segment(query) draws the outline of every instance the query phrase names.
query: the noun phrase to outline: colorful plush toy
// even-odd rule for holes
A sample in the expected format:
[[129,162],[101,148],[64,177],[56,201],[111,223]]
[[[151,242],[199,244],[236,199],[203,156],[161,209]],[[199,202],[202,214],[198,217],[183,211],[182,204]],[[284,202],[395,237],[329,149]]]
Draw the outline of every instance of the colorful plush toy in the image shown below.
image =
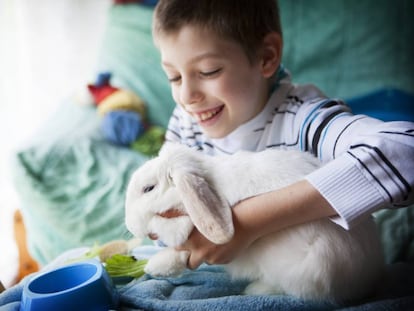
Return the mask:
[[128,146],[144,133],[145,129],[145,118],[146,108],[142,99],[132,92],[124,89],[116,88],[110,85],[110,73],[105,72],[98,75],[95,84],[89,84],[88,88],[92,95],[96,104],[98,113],[102,118],[102,132],[105,138],[117,145]]
[[104,72],[99,74],[94,84],[88,84],[88,88],[94,100],[98,113],[102,118],[102,122],[101,126],[104,137],[109,141],[117,145],[126,146],[130,146],[134,149],[148,155],[154,155],[159,151],[164,139],[164,130],[159,127],[149,125],[146,120],[146,106],[143,100],[134,93],[128,90],[115,87],[110,84],[111,73]]

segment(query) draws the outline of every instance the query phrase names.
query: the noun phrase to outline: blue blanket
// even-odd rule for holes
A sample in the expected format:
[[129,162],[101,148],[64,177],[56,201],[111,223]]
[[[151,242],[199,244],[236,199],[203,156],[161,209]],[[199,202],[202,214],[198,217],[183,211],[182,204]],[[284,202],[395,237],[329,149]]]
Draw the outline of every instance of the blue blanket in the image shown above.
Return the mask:
[[[307,302],[288,296],[281,295],[265,296],[249,296],[241,294],[247,282],[231,280],[222,267],[202,265],[197,271],[186,271],[182,276],[175,278],[152,278],[146,275],[141,278],[118,287],[120,298],[120,305],[118,310],[143,310],[188,311],[249,310],[344,310],[348,311],[409,310],[414,310],[414,264],[409,264],[390,265],[390,278],[379,289],[376,295],[367,300],[348,306],[336,306],[326,303]],[[23,285],[29,278],[25,278],[20,284],[7,290],[0,295],[0,311],[19,311],[21,293]]]
[[312,303],[306,302],[286,296],[246,296],[240,295],[247,283],[241,281],[232,281],[227,274],[223,271],[221,267],[213,266],[204,266],[194,272],[188,271],[178,278],[154,279],[144,276],[144,278],[129,284],[120,289],[120,293],[122,304],[121,310],[156,310],[183,311],[204,310],[208,311],[223,310],[267,310],[271,309],[284,310],[327,310],[332,309],[326,304]]

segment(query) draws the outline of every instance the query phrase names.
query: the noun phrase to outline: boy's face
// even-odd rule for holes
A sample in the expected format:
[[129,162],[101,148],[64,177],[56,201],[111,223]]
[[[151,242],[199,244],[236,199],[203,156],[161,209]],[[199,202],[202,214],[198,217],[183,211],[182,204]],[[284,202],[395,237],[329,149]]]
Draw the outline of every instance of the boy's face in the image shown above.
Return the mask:
[[184,26],[175,34],[161,35],[158,39],[158,45],[161,53],[162,65],[170,81],[174,100],[179,105],[198,122],[206,135],[212,138],[221,138],[229,134],[239,126],[256,116],[263,109],[268,97],[268,82],[262,73],[260,60],[251,63],[240,45],[232,41],[220,38],[210,31],[193,26]]

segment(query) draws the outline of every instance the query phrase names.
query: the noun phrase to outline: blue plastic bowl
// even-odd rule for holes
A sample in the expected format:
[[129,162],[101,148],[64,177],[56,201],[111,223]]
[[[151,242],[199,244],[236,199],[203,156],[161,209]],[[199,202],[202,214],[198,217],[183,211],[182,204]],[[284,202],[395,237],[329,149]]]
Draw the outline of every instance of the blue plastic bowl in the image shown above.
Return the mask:
[[88,311],[106,311],[116,308],[118,301],[118,295],[112,281],[100,262],[96,260],[89,260],[78,263],[68,265],[49,271],[39,274],[28,282],[23,289],[20,311],[44,311],[48,310],[71,311],[77,310]]

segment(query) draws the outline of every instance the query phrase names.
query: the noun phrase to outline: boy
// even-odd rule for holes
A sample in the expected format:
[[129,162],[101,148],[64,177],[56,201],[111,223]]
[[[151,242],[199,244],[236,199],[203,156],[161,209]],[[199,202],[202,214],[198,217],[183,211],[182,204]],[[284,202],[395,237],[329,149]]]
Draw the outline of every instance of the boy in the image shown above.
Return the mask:
[[387,123],[365,116],[351,114],[349,109],[342,101],[326,98],[322,92],[312,85],[293,85],[289,74],[281,64],[283,42],[276,0],[253,1],[249,0],[160,0],[155,10],[153,30],[154,40],[161,53],[162,65],[171,84],[173,97],[177,105],[170,120],[166,137],[167,141],[178,142],[212,155],[224,153],[231,154],[239,150],[261,151],[267,148],[292,148],[312,153],[327,164],[304,179],[286,188],[248,199],[233,207],[235,234],[231,241],[223,245],[214,245],[195,230],[182,248],[190,250],[189,268],[195,268],[203,262],[214,264],[229,262],[240,252],[260,237],[289,226],[324,217],[328,217],[347,229],[380,208],[413,204],[414,164],[414,123],[398,122]]

